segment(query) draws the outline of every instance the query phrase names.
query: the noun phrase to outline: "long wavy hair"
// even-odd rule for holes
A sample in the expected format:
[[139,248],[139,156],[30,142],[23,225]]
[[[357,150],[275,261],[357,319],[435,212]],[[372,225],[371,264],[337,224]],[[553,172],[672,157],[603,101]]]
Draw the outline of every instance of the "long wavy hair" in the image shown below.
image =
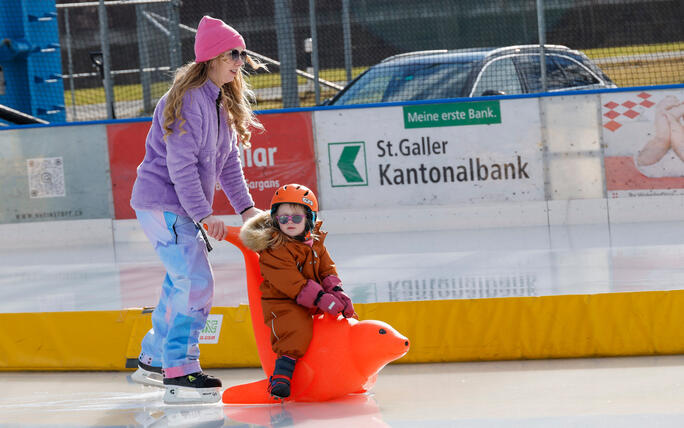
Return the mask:
[[[247,72],[240,66],[240,71],[232,81],[223,85],[220,89],[221,95],[221,103],[228,115],[228,125],[236,131],[240,142],[245,149],[250,147],[251,127],[263,132],[264,128],[252,111],[251,104],[256,98],[246,79]],[[187,91],[204,85],[209,78],[208,74],[211,61],[221,61],[218,57],[208,61],[197,63],[193,61],[181,67],[176,71],[173,83],[169,91],[163,113],[163,119],[164,139],[173,132],[173,126],[177,122],[179,131],[182,136],[186,131],[182,128],[186,121],[180,114],[184,96]],[[265,65],[247,55],[245,62],[254,70],[266,69]]]

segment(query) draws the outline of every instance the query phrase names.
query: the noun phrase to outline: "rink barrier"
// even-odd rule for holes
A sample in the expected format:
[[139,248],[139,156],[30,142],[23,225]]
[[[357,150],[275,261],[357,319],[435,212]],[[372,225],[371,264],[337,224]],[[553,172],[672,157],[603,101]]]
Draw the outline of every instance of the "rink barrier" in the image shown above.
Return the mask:
[[[359,138],[365,140],[370,171],[377,173],[380,160],[379,139],[417,138],[424,133],[405,129],[398,114],[386,128],[378,127],[376,115],[363,111],[321,109],[313,113],[316,134],[307,136],[319,155],[329,156],[327,164],[318,161],[318,191],[324,209],[327,201],[344,201],[344,207],[322,212],[327,228],[338,233],[388,232],[451,229],[495,228],[597,224],[614,228],[632,223],[684,221],[684,185],[684,175],[665,167],[638,183],[605,166],[604,160],[631,161],[652,128],[653,101],[635,118],[619,116],[621,128],[609,129],[608,104],[622,105],[647,90],[655,102],[669,94],[684,98],[684,84],[665,88],[634,88],[628,91],[600,91],[593,94],[562,94],[539,98],[539,107],[510,97],[486,99],[532,106],[544,114],[534,120],[534,135],[514,140],[517,145],[503,153],[506,160],[520,148],[539,165],[537,150],[544,150],[548,177],[534,176],[538,200],[514,200],[468,199],[448,205],[425,205],[425,194],[445,195],[437,186],[419,190],[416,205],[404,206],[405,192],[388,206],[377,198],[365,199],[382,203],[369,209],[350,210],[345,208],[363,201],[337,197],[348,188],[339,183],[338,159],[329,155],[344,144],[357,147]],[[412,350],[399,362],[426,362],[669,354],[684,353],[682,325],[684,290],[487,299],[356,304],[360,317],[387,321],[412,340]],[[145,136],[138,130],[115,141],[110,132],[127,128],[146,129],[145,123],[111,122],[4,130],[0,134],[0,145],[12,155],[1,162],[3,200],[8,201],[0,229],[0,249],[77,246],[96,243],[115,247],[119,241],[144,239],[130,214],[115,214],[127,202],[123,186],[131,183],[131,158],[122,164],[118,154],[129,153],[122,142],[140,145]],[[141,337],[150,326],[149,312],[139,308],[109,311],[0,314],[0,370],[124,370],[128,360],[136,358]],[[247,307],[214,307],[212,313],[224,315],[220,343],[201,345],[204,367],[236,367],[257,365]],[[36,188],[39,197],[29,197],[31,168],[30,160],[50,160],[49,170],[63,170],[66,188]],[[502,146],[498,139],[478,137],[465,157],[476,158]],[[290,127],[269,126],[264,147],[291,140]],[[453,134],[442,138],[455,142],[467,137],[468,127],[454,127]],[[362,129],[365,136],[339,134],[331,124],[347,130]],[[112,178],[104,160],[107,154],[111,171],[119,167],[122,173]],[[446,128],[436,128],[425,134],[435,140]],[[353,127],[343,123],[344,116],[360,119]],[[402,111],[391,106],[378,108],[377,112]],[[496,125],[484,127],[486,136],[496,131]],[[416,167],[393,160],[393,167]],[[56,222],[42,221],[58,217],[75,219]],[[493,147],[481,146],[480,141],[492,141]],[[300,112],[301,120],[307,121],[308,113]],[[226,216],[230,224],[235,224],[235,216]],[[508,130],[495,134],[508,138]],[[368,188],[375,198],[377,188]]]
[[[360,319],[378,319],[387,322],[411,340],[411,350],[396,363],[417,363],[618,356],[684,354],[684,290],[581,295],[399,302],[359,304],[355,306]],[[117,311],[0,314],[0,371],[39,370],[127,370],[138,355],[141,338],[151,326],[150,310],[137,308]],[[214,307],[210,313],[224,315],[218,344],[200,344],[203,368],[258,367],[259,363],[248,306],[242,305],[238,307]]]
[[[268,132],[252,134],[253,148],[241,151],[245,174],[257,207],[268,207],[273,190],[284,182],[299,182],[316,190],[323,210],[348,209],[395,210],[493,205],[515,207],[521,204],[600,199],[633,199],[645,196],[684,194],[684,163],[671,153],[647,168],[637,165],[634,159],[654,132],[656,105],[669,97],[684,99],[684,84],[667,86],[538,95],[491,97],[447,101],[441,100],[343,108],[324,107],[259,113]],[[0,224],[38,223],[47,220],[134,219],[129,200],[137,166],[144,155],[144,142],[151,122],[150,118],[65,124],[61,126],[11,127],[0,131],[0,151],[7,154],[0,159],[0,197],[8,202],[0,207]],[[432,117],[465,112],[498,112],[491,121],[438,122],[412,123],[409,119],[419,113]],[[220,215],[233,214],[223,192],[217,192],[213,210]]]

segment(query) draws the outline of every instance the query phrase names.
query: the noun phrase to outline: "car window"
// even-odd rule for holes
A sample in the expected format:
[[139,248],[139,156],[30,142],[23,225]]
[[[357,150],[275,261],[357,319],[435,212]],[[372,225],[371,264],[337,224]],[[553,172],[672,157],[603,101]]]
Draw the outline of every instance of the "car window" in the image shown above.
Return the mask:
[[377,103],[382,101],[385,92],[392,78],[392,72],[378,72],[378,70],[371,69],[357,80],[333,103],[336,105],[361,104]]
[[434,99],[460,97],[464,95],[463,88],[473,66],[472,62],[465,63],[414,63],[391,66],[384,66],[371,69],[352,84],[333,104],[340,105]]
[[[585,67],[569,59],[555,55],[546,55],[547,91],[556,90],[600,83]],[[539,55],[530,54],[517,56],[515,61],[521,74],[523,75],[526,83],[528,92],[542,92],[541,77],[541,72],[539,62]]]
[[509,57],[495,60],[486,65],[477,80],[474,89],[471,93],[472,96],[493,95],[501,93],[508,95],[513,94],[519,94],[523,93],[522,87],[517,75],[515,67],[511,58]]
[[418,64],[405,68],[402,75],[395,76],[386,93],[383,100],[387,102],[398,101],[454,98],[463,96],[464,85],[472,67],[472,63],[441,63],[437,64]]
[[564,87],[588,86],[600,83],[598,79],[586,68],[578,63],[568,58],[557,56],[552,56],[553,60],[563,72],[564,76]]
[[520,72],[524,79],[527,86],[527,92],[533,93],[534,92],[541,92],[542,88],[540,80],[541,74],[539,60],[539,55],[528,54],[530,55],[520,55],[515,57],[514,61],[515,61]]

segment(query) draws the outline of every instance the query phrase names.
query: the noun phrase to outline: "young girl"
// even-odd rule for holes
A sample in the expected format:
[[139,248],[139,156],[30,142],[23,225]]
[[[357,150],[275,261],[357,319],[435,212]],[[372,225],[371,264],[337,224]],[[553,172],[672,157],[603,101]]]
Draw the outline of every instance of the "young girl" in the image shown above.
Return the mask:
[[346,317],[356,317],[351,300],[342,290],[335,266],[324,244],[326,233],[320,231],[322,222],[316,220],[318,205],[315,195],[307,187],[296,184],[288,184],[278,189],[272,199],[270,212],[263,212],[245,222],[241,230],[240,238],[247,247],[260,254],[260,268],[264,280],[260,287],[262,294],[261,300],[265,323],[270,327],[272,348],[278,357],[269,384],[269,393],[276,398],[287,398],[290,394],[290,384],[297,359],[304,355],[312,338],[313,320],[312,315],[321,311],[336,315],[341,313]]
[[204,327],[212,304],[214,281],[207,253],[211,249],[200,223],[207,226],[209,236],[221,241],[225,234],[225,225],[221,219],[213,215],[212,206],[217,179],[232,205],[243,221],[261,212],[255,208],[244,178],[237,145],[239,139],[244,147],[249,147],[250,127],[264,129],[253,114],[247,99],[251,93],[244,79],[242,67],[246,61],[254,68],[261,66],[246,55],[244,40],[240,34],[221,20],[205,16],[199,24],[195,40],[195,60],[177,71],[172,87],[158,102],[146,141],[146,155],[138,168],[130,202],[142,227],[167,270],[159,302],[152,315],[153,328],[144,337],[137,370],[131,377],[137,382],[166,387],[165,402],[219,401],[221,381],[203,373],[199,361],[199,333]]

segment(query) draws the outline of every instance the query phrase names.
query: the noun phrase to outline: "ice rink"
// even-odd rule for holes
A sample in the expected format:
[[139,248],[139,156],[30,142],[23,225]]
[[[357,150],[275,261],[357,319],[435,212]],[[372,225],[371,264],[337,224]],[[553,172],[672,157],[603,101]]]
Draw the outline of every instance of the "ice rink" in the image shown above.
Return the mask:
[[[215,426],[502,427],[684,427],[684,355],[661,356],[422,364],[391,364],[383,369],[370,395],[351,396],[335,402],[233,407],[218,405],[182,406],[163,405],[162,391],[128,382],[128,372],[0,372],[0,426],[124,427],[145,426]],[[353,301],[360,303],[424,300],[536,296],[683,289],[684,280],[684,223],[664,223],[546,227],[361,234],[329,234],[326,242]],[[156,305],[163,271],[147,242],[132,242],[112,248],[93,243],[89,246],[32,249],[0,252],[0,312],[97,311]],[[217,281],[214,306],[235,306],[246,301],[242,255],[227,243],[217,243],[211,255]],[[261,369],[208,369],[228,386],[263,378]]]

